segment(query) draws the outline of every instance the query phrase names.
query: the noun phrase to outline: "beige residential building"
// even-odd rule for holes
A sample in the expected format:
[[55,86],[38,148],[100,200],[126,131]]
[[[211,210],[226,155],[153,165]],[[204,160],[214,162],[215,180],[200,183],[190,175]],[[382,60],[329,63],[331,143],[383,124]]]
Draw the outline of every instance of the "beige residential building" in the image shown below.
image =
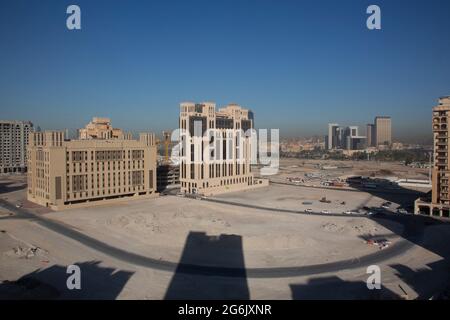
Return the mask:
[[33,124],[28,121],[6,121],[0,120],[0,173],[13,173],[26,172],[27,166],[26,152],[30,133],[33,131]]
[[28,150],[28,200],[56,210],[78,206],[85,206],[103,203],[107,201],[118,201],[126,199],[135,199],[156,196],[156,153],[155,136],[150,133],[141,133],[139,140],[112,139],[64,140],[64,132],[46,131],[31,134]]
[[111,124],[111,120],[108,118],[94,117],[91,122],[86,125],[85,128],[79,129],[79,139],[121,139],[126,138],[122,130],[117,128],[113,128]]
[[375,139],[375,146],[386,145],[391,145],[392,141],[392,124],[391,117],[383,116],[377,116],[376,118],[375,116],[374,126],[374,130],[375,134],[370,138],[372,139],[370,140]]
[[232,191],[242,190],[268,184],[267,180],[255,179],[251,171],[251,138],[240,133],[253,128],[253,113],[235,104],[231,104],[216,111],[216,104],[211,102],[199,103],[186,102],[180,104],[180,127],[181,131],[180,176],[181,191],[185,193],[208,195],[212,195]]
[[439,105],[433,108],[433,116],[432,120],[434,148],[433,157],[434,164],[432,170],[432,188],[431,197],[417,199],[415,203],[415,213],[444,217],[448,218],[450,210],[450,192],[449,185],[450,171],[449,167],[450,159],[450,142],[449,138],[450,134],[450,129],[449,125],[450,119],[450,96],[439,98]]

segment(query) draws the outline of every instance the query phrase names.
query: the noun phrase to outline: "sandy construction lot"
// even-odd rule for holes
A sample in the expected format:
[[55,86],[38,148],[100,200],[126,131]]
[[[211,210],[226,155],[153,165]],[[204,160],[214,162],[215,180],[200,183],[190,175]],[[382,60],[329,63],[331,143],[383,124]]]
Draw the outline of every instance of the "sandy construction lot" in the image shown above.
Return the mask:
[[[344,175],[356,175],[371,176],[372,174],[376,176],[385,176],[387,172],[392,172],[388,175],[400,178],[419,179],[427,179],[429,170],[424,168],[412,168],[396,162],[368,161],[351,161],[347,160],[343,161],[333,160],[314,160],[306,159],[282,158],[280,161],[280,168],[278,176],[282,178],[289,175],[300,175],[304,173],[317,172],[321,171],[323,174],[336,177]],[[336,169],[324,170],[320,170],[318,166],[338,167]]]
[[[450,254],[446,239],[450,239],[450,225],[427,222],[423,238],[404,237],[408,225],[394,220],[344,215],[339,212],[364,206],[376,207],[386,200],[384,195],[371,194],[366,192],[313,189],[273,184],[267,188],[218,196],[213,199],[229,203],[222,203],[171,196],[95,207],[53,212],[25,201],[23,179],[13,178],[4,183],[0,197],[14,204],[23,202],[24,208],[46,219],[60,223],[68,229],[77,231],[111,247],[112,251],[96,246],[91,240],[88,244],[69,234],[49,228],[28,217],[14,214],[12,209],[0,208],[0,298],[50,298],[159,299],[163,298],[244,299],[297,299],[320,298],[331,299],[426,298],[442,289],[448,281],[448,258]],[[383,292],[369,292],[365,284],[367,265],[374,263],[364,258],[383,255],[375,262],[383,272]],[[65,288],[66,266],[75,263],[83,269],[85,289],[80,292],[70,292]],[[182,264],[240,269],[242,274],[234,278],[213,274],[203,275],[201,269],[194,274],[184,273]],[[306,209],[337,211],[339,216],[300,214],[281,211]],[[140,264],[126,253],[136,254],[175,267],[167,269],[157,267],[157,263]],[[367,239],[388,239],[392,246],[382,250],[363,241]],[[336,265],[343,261],[351,261],[352,266],[348,268],[348,262],[335,268],[321,269],[322,265]],[[329,204],[318,201],[324,196],[331,200]],[[415,221],[416,217],[404,216],[404,221]],[[313,204],[302,205],[305,200]],[[238,204],[253,206],[257,207],[243,207]],[[392,208],[399,204],[393,201]],[[114,254],[116,249],[123,252]]]
[[[331,217],[299,215],[277,212],[269,212],[256,209],[238,208],[228,205],[171,196],[156,199],[128,202],[120,205],[104,206],[87,209],[77,209],[45,214],[45,217],[57,220],[74,227],[79,231],[126,250],[163,260],[167,260],[176,262],[180,260],[188,235],[193,232],[202,232],[209,236],[234,235],[241,237],[243,250],[246,267],[271,267],[292,266],[322,263],[356,257],[371,253],[379,249],[365,244],[363,238],[381,236],[395,242],[402,230],[402,226],[392,223],[389,229],[366,217]],[[206,255],[197,257],[191,263],[208,265],[231,266],[228,257],[234,254],[232,245],[228,248],[223,248],[227,254],[217,255]],[[266,189],[279,189],[275,186]]]
[[[272,184],[270,187],[236,193],[223,194],[215,197],[217,199],[271,208],[278,209],[298,210],[300,211],[309,208],[315,211],[327,210],[331,213],[341,213],[348,210],[354,211],[364,206],[373,207],[378,207],[384,200],[368,193],[321,189],[317,189],[297,186],[293,186]],[[319,202],[324,196],[331,203],[325,203]]]

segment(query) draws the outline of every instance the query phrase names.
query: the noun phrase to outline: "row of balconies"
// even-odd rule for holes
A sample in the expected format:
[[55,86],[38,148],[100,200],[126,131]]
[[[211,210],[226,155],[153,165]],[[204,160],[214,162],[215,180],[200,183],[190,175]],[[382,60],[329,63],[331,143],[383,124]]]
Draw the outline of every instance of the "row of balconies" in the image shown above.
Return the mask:
[[433,114],[434,117],[446,117],[447,115],[447,111],[434,111]]
[[433,130],[436,131],[447,131],[448,129],[447,124],[434,124],[433,126]]
[[441,160],[437,160],[435,164],[435,166],[436,166],[438,170],[443,171],[443,170],[446,171],[447,169],[447,161]]
[[433,123],[447,123],[447,116],[434,116],[433,119]]

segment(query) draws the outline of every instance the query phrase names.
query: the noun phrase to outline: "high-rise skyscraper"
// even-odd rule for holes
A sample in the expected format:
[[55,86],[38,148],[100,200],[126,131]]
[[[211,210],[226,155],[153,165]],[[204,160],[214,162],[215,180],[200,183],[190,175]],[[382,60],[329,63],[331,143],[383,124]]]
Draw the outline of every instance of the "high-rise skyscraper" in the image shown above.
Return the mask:
[[391,145],[392,143],[392,139],[391,135],[392,131],[391,126],[392,126],[391,117],[383,116],[376,116],[375,119],[374,123],[375,129],[375,144],[376,146],[385,145]]
[[335,123],[329,123],[328,126],[328,130],[327,143],[326,147],[330,150],[336,148],[338,144],[339,129],[339,125]]
[[28,121],[0,121],[0,173],[25,172],[27,167],[27,147],[29,139],[29,135],[33,130],[33,124]]
[[360,136],[358,132],[359,130],[358,126],[350,126],[344,127],[334,123],[330,123],[328,126],[328,136],[326,136],[326,149],[330,150],[335,149],[342,149],[353,150],[364,149],[366,142],[366,136]]
[[450,217],[450,192],[449,185],[450,171],[449,167],[450,159],[450,139],[450,128],[448,124],[450,119],[450,96],[440,97],[438,106],[433,108],[433,116],[432,121],[434,149],[433,155],[432,182],[432,188],[431,199],[417,199],[415,203],[415,214],[424,214],[445,217]]
[[367,143],[367,147],[374,147],[375,145],[375,125],[373,124],[367,124],[366,131]]

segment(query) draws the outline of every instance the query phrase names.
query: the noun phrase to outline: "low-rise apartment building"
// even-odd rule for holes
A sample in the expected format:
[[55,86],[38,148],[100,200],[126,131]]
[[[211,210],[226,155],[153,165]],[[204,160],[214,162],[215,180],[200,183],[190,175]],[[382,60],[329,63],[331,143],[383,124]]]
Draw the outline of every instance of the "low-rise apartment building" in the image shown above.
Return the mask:
[[105,202],[156,196],[156,147],[154,134],[141,132],[139,140],[115,139],[64,140],[64,132],[54,131],[34,132],[30,137],[28,152],[28,185],[27,196],[29,201],[58,210],[78,206],[83,206],[97,204]]

